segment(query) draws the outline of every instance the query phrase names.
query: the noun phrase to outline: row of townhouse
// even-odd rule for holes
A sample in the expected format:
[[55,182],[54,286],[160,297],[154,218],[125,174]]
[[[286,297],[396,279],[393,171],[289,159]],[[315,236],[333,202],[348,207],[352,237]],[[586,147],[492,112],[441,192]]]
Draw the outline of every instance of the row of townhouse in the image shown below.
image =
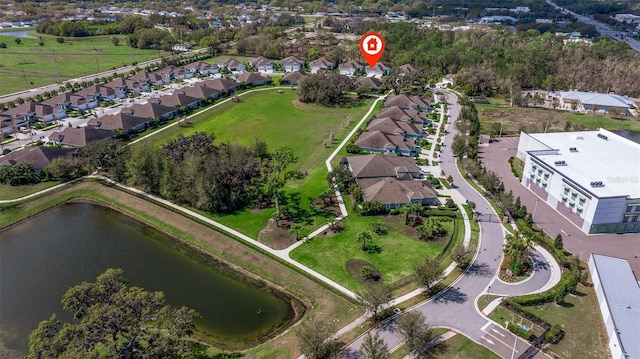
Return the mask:
[[387,97],[383,109],[367,125],[367,129],[359,135],[355,143],[362,151],[374,153],[393,153],[404,156],[413,156],[419,149],[415,142],[424,136],[423,130],[430,122],[427,117],[427,112],[432,110],[429,100],[416,96],[411,96],[404,94]]

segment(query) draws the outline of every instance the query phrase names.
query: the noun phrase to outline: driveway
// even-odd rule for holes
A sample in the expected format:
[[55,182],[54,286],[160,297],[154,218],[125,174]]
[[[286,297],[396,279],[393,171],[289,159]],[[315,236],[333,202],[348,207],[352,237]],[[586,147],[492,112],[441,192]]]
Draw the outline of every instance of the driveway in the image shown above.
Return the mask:
[[532,214],[535,208],[535,216],[534,220],[552,239],[560,232],[563,237],[564,248],[584,261],[593,253],[627,259],[635,273],[640,273],[640,234],[585,234],[577,227],[549,206],[532,192],[525,188],[512,173],[508,161],[509,157],[516,155],[519,138],[514,137],[499,139],[488,146],[479,148],[479,156],[486,167],[490,170],[498,173],[502,180],[507,191],[512,190],[515,196],[520,196],[522,202]]

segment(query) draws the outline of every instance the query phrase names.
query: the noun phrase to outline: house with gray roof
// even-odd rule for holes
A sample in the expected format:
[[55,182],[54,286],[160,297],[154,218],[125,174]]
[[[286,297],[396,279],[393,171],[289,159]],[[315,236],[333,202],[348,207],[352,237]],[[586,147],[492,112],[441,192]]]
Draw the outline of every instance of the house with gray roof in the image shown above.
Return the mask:
[[185,93],[176,91],[172,94],[162,96],[158,98],[155,98],[148,100],[152,103],[156,103],[161,104],[165,106],[172,107],[184,106],[189,110],[194,110],[200,106],[200,99],[186,95]]
[[362,151],[373,153],[394,153],[400,155],[411,157],[417,150],[416,144],[414,139],[408,138],[401,134],[391,133],[387,133],[379,131],[366,131],[361,133],[355,143]]
[[187,86],[177,90],[173,93],[182,93],[188,96],[193,97],[199,99],[204,99],[215,100],[219,98],[223,95],[222,91],[212,88],[203,83],[196,83],[191,86]]
[[4,156],[0,157],[0,165],[14,165],[20,163],[24,163],[32,165],[34,169],[38,172],[50,165],[55,158],[62,157],[64,158],[71,157],[76,150],[68,148],[58,148],[42,146],[35,146],[31,147],[27,147],[23,149],[13,151]]
[[404,94],[397,95],[392,95],[386,98],[384,106],[387,107],[397,106],[403,109],[414,109],[418,111],[427,111],[432,109],[431,104],[428,100],[418,96],[411,96]]
[[340,74],[346,75],[349,76],[354,76],[356,72],[364,70],[365,66],[364,64],[356,60],[350,60],[345,63],[339,65],[339,70]]
[[412,108],[407,109],[403,109],[397,106],[393,106],[389,107],[383,107],[376,117],[387,117],[397,121],[402,121],[414,123],[418,126],[423,126],[431,121],[426,119],[427,115],[426,113],[422,113]]
[[82,147],[91,142],[103,140],[109,138],[115,138],[118,134],[110,130],[97,128],[90,126],[76,128],[72,127],[66,127],[61,131],[54,131],[49,137],[49,141],[54,144],[69,147]]
[[275,71],[275,61],[268,59],[264,57],[258,57],[250,62],[250,64],[256,71],[261,72],[266,72],[270,73],[274,71]]
[[415,67],[410,64],[405,64],[397,68],[396,72],[397,72],[399,76],[405,76],[411,73],[415,73],[418,71]]
[[293,56],[289,56],[281,60],[281,63],[280,61],[282,67],[285,72],[293,71],[297,71],[301,70],[305,63],[305,61],[297,58],[298,57]]
[[86,125],[96,128],[110,130],[112,131],[121,130],[130,135],[143,131],[146,129],[150,121],[148,118],[140,117],[121,112],[113,115],[108,115],[96,118],[91,118]]
[[413,159],[406,157],[401,157],[392,155],[372,154],[366,155],[352,156],[346,158],[349,168],[355,178],[359,179],[364,178],[400,177],[407,175],[416,179],[421,177],[421,171]]
[[128,85],[126,80],[122,77],[119,77],[103,85],[104,87],[111,88],[115,93],[114,99],[115,98],[119,98],[121,99],[126,97],[128,90]]
[[367,66],[366,69],[366,73],[367,77],[377,77],[379,78],[383,76],[388,75],[390,74],[392,69],[391,66],[383,62],[377,62],[373,67]]
[[380,87],[382,87],[383,83],[384,83],[381,79],[374,77],[361,77],[363,78],[358,78],[355,83],[356,88],[362,87],[366,87],[371,92],[377,92]]
[[74,94],[85,97],[89,108],[94,108],[98,106],[100,100],[108,101],[112,101],[116,98],[116,94],[114,89],[100,85],[93,85],[76,92]]
[[130,107],[126,107],[121,110],[122,113],[159,121],[164,122],[177,116],[179,111],[175,108],[159,104],[157,103],[149,102],[144,104],[135,104]]
[[316,73],[322,71],[327,71],[331,70],[335,68],[335,62],[329,60],[324,57],[320,57],[310,63],[311,73],[315,74]]
[[248,86],[257,86],[264,85],[268,84],[272,82],[272,80],[254,72],[246,72],[237,75],[236,78],[238,82],[246,84]]
[[296,70],[296,71],[289,72],[284,75],[280,81],[280,84],[284,85],[286,84],[297,85],[300,79],[307,75],[304,72]]
[[207,87],[214,89],[223,93],[231,93],[236,91],[241,88],[241,84],[221,78],[222,79],[210,79],[203,82]]
[[244,63],[232,58],[226,58],[218,63],[219,68],[223,68],[233,73],[244,72],[246,71],[246,66]]
[[184,68],[194,74],[198,74],[205,75],[215,74],[219,73],[219,68],[217,64],[210,64],[206,62],[202,61],[195,61],[197,62],[190,63],[184,66]]
[[400,134],[408,138],[417,139],[422,137],[423,133],[422,127],[419,128],[409,121],[395,120],[388,117],[376,117],[375,119],[371,120],[367,126],[367,131],[378,131],[391,134]]
[[438,202],[437,194],[429,182],[430,181],[415,180],[408,176],[404,176],[399,178],[394,177],[374,178],[365,178],[357,180],[358,185],[362,188],[364,195],[364,200],[369,202],[373,201],[377,201],[381,203],[385,209],[392,209],[401,207],[407,204],[418,204],[427,206]]

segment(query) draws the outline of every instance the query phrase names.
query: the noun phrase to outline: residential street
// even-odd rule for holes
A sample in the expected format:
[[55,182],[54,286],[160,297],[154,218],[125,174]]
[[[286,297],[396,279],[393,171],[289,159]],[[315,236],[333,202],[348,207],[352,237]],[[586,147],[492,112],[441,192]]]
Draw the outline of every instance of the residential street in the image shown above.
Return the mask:
[[[461,178],[449,147],[457,131],[453,125],[459,114],[457,99],[451,92],[444,91],[447,95],[450,118],[446,129],[450,134],[445,137],[442,153],[442,169],[446,174],[452,176],[459,192],[467,199],[476,203],[476,211],[486,214],[493,214],[486,220],[480,221],[481,235],[478,253],[473,263],[461,278],[450,287],[430,300],[411,309],[421,311],[431,326],[439,326],[451,328],[464,334],[476,342],[487,347],[504,358],[517,357],[530,347],[528,343],[496,325],[481,314],[475,304],[477,297],[486,292],[490,285],[493,286],[503,294],[522,294],[537,291],[551,280],[551,266],[558,264],[545,262],[541,253],[535,252],[533,256],[537,270],[532,278],[516,285],[508,285],[495,280],[503,253],[502,249],[505,232],[494,210],[486,200]],[[394,321],[390,320],[376,329],[387,345],[391,349],[401,344],[401,340],[394,328]],[[358,351],[362,343],[363,335],[345,348],[344,354],[349,358],[359,358]],[[546,354],[539,352],[533,358],[547,358]],[[494,293],[492,288],[489,292]]]

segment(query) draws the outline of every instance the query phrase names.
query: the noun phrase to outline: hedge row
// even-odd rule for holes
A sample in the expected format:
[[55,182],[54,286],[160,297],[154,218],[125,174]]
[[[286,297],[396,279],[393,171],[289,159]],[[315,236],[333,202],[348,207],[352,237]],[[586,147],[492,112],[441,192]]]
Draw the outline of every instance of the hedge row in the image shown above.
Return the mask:
[[555,324],[545,335],[545,341],[549,343],[554,344],[558,343],[564,336],[565,332],[562,329],[558,324]]
[[552,328],[551,324],[539,317],[535,314],[525,310],[521,305],[517,303],[513,303],[509,301],[510,297],[501,302],[501,305],[507,309],[514,312],[519,315],[534,323],[547,330]]
[[532,239],[535,243],[541,246],[551,253],[561,266],[565,268],[571,268],[571,265],[565,254],[563,250],[556,249],[551,242],[545,239],[545,234],[534,230],[522,219],[517,219],[517,226],[520,232],[527,237]]
[[437,208],[439,209],[430,209],[424,212],[428,216],[444,216],[453,218],[456,217],[456,212],[453,211],[448,209],[441,209]]
[[511,297],[506,300],[512,304],[518,304],[522,306],[531,306],[556,301],[561,301],[567,293],[575,291],[578,281],[578,279],[573,271],[565,270],[562,274],[560,281],[548,291],[541,293],[529,294],[515,297]]
[[516,335],[526,340],[531,341],[535,339],[535,337],[532,330],[530,329],[525,331],[524,329],[517,325],[512,323],[508,323],[507,325],[507,329]]

